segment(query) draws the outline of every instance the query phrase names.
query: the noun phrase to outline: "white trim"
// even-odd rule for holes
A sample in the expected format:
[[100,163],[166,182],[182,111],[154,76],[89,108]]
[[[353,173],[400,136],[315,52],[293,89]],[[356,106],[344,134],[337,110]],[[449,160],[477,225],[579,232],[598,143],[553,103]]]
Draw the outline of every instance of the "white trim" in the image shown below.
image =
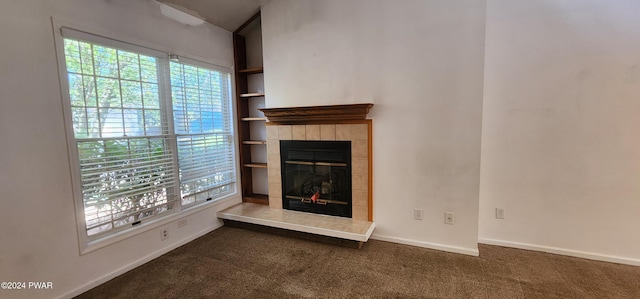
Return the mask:
[[568,256],[588,259],[592,260],[616,263],[636,266],[640,266],[640,259],[629,258],[625,257],[604,254],[598,253],[575,250],[563,248],[524,243],[484,238],[479,238],[478,242],[483,244],[500,246],[520,249],[537,251]]
[[69,171],[72,187],[73,200],[75,211],[79,254],[81,255],[86,251],[89,240],[85,228],[86,222],[84,214],[84,205],[82,201],[79,160],[76,158],[79,156],[75,142],[72,142],[74,135],[71,118],[70,97],[69,86],[67,76],[66,60],[64,54],[64,44],[61,30],[62,26],[55,18],[51,18],[54,36],[54,42],[59,76],[59,80],[64,120],[69,167]]
[[387,235],[373,234],[371,237],[371,239],[396,243],[431,249],[473,256],[479,256],[479,250],[476,248],[467,248],[463,247],[440,244],[410,239],[388,236]]
[[238,118],[237,103],[236,92],[235,85],[236,87],[235,76],[235,66],[231,71],[231,86],[230,90],[231,102],[231,108],[230,106],[232,124],[231,129],[231,133],[234,139],[234,146],[235,146],[233,156],[235,163],[235,170],[236,184],[233,184],[234,189],[234,193],[241,193],[241,167],[239,158],[239,154],[241,149],[242,144],[238,132]]
[[[136,268],[161,256],[175,249],[209,233],[223,226],[223,221],[219,221],[212,227],[208,227],[182,240],[175,243],[170,246],[154,252],[125,266],[111,272],[97,279],[83,285],[61,296],[61,298],[73,298],[102,284],[131,270]],[[186,217],[188,215],[179,215],[182,217]]]

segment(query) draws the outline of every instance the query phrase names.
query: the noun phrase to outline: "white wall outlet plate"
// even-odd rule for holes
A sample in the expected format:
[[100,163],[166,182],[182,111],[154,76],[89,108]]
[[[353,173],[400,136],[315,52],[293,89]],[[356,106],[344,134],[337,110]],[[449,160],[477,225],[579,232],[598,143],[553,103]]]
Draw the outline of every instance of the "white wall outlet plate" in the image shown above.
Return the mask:
[[417,208],[415,208],[414,211],[414,219],[417,220],[422,220],[423,218],[423,209]]
[[505,209],[503,208],[496,208],[495,215],[496,218],[499,219],[505,219]]
[[445,224],[453,225],[454,223],[454,213],[452,212],[445,212]]

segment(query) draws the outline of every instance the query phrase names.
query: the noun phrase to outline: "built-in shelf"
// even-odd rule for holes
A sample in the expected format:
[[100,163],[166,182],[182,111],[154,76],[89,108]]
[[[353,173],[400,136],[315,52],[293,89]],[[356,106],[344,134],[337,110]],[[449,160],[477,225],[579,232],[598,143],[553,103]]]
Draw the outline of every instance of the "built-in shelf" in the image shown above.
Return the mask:
[[266,144],[266,140],[248,140],[246,141],[242,141],[242,144],[255,145],[262,145]]
[[242,121],[266,121],[267,119],[263,117],[248,117],[244,118],[241,118]]
[[240,94],[240,97],[243,98],[260,97],[266,96],[265,95],[265,93],[261,92],[257,92],[253,93],[248,93]]
[[244,167],[253,168],[267,168],[267,163],[247,163],[243,165]]
[[242,145],[239,149],[240,171],[240,183],[243,201],[253,203],[268,205],[268,177],[267,164],[254,161],[266,161],[266,141],[262,140],[266,134],[265,118],[257,109],[264,106],[265,97],[263,73],[261,21],[260,12],[258,12],[233,32],[233,41],[235,76],[235,93],[237,124],[237,135]]
[[250,74],[256,74],[263,73],[263,67],[256,67],[258,68],[254,68],[242,69],[238,71],[239,73]]

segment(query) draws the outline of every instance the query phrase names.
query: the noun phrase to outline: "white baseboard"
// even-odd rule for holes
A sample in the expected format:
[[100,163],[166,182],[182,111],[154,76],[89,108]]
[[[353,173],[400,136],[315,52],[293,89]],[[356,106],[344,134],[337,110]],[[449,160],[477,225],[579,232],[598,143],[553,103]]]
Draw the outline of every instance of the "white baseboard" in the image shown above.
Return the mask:
[[636,259],[617,256],[575,250],[555,247],[508,241],[483,238],[479,238],[478,242],[483,244],[500,246],[521,249],[537,251],[568,256],[615,263],[637,266],[640,266],[640,259]]
[[221,221],[212,227],[208,227],[170,246],[149,254],[146,256],[135,262],[109,273],[98,279],[90,282],[62,296],[62,298],[73,298],[102,284],[133,269],[142,265],[171,251],[196,239],[210,232],[223,226],[222,221]]
[[475,256],[479,256],[479,252],[477,248],[467,248],[434,243],[402,238],[395,237],[376,234],[374,233],[371,237],[371,239],[396,243],[437,250],[467,255]]

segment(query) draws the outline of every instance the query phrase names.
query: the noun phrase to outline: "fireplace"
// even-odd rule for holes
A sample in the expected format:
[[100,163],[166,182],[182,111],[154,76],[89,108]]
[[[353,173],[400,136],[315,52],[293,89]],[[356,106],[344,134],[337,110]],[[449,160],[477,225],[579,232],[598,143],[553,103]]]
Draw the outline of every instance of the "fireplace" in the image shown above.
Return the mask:
[[268,198],[270,209],[285,209],[346,217],[356,220],[372,220],[372,120],[365,117],[373,104],[350,104],[344,105],[278,108],[266,108],[260,109],[269,120],[266,127],[266,132],[268,183]]
[[281,140],[280,145],[282,194],[283,208],[291,210],[352,218],[351,160],[351,141],[315,141]]

